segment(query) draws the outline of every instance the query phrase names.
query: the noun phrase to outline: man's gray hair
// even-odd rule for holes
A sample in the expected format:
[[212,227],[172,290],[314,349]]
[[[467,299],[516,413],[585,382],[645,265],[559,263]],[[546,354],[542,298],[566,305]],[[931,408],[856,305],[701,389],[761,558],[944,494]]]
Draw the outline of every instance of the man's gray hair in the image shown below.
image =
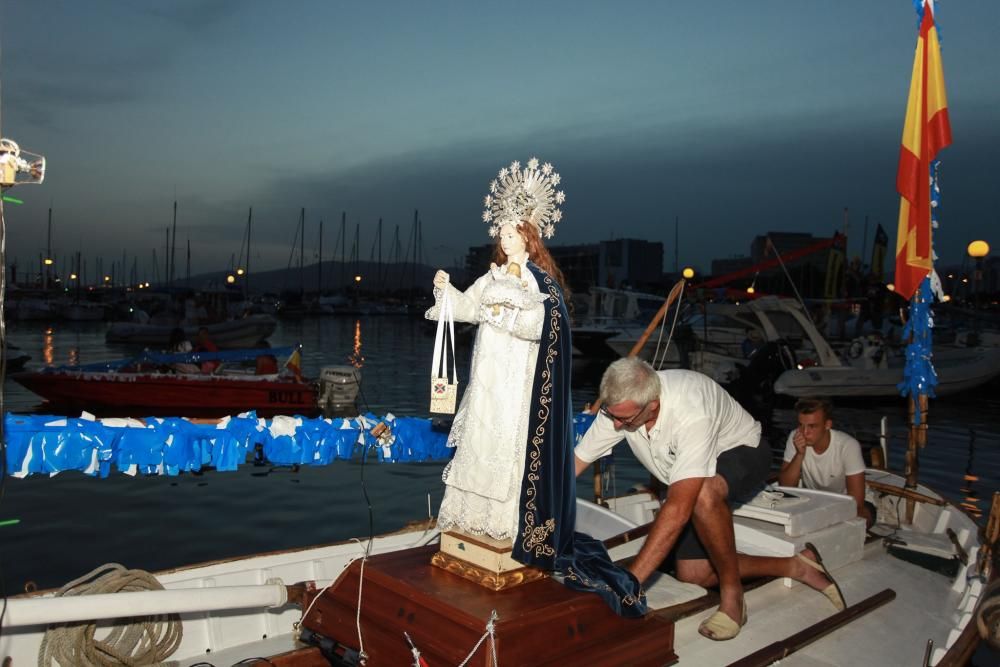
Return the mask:
[[626,401],[633,401],[638,405],[643,406],[659,398],[661,386],[659,378],[652,366],[643,360],[634,357],[620,359],[612,363],[605,372],[600,383],[600,399],[605,406],[614,406]]

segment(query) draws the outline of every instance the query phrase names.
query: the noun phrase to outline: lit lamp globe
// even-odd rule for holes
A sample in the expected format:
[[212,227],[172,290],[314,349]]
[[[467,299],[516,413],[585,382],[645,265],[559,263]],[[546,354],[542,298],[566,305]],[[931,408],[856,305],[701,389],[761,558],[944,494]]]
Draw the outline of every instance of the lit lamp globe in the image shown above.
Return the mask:
[[694,277],[695,273],[694,269],[690,267],[685,267],[682,271],[682,277],[689,280]]
[[360,283],[362,278],[361,275],[356,275],[354,276],[354,280],[356,283]]
[[747,291],[746,289],[747,294],[751,295],[755,293],[755,287],[752,285],[747,287]]
[[243,268],[238,268],[236,272],[237,275],[240,276],[244,275],[245,271]]
[[236,279],[234,275],[230,274],[226,276],[226,280],[227,284],[234,284]]
[[982,240],[975,240],[967,245],[967,252],[969,256],[975,259],[980,259],[986,256],[990,250],[988,243]]

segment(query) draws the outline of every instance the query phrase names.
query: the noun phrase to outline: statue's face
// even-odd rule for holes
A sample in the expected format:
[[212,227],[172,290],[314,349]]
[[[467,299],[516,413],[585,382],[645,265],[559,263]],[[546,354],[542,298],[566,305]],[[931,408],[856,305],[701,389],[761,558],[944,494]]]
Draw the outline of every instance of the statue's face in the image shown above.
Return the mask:
[[517,256],[526,251],[526,245],[520,233],[513,224],[505,224],[500,230],[500,244],[503,251],[508,257]]

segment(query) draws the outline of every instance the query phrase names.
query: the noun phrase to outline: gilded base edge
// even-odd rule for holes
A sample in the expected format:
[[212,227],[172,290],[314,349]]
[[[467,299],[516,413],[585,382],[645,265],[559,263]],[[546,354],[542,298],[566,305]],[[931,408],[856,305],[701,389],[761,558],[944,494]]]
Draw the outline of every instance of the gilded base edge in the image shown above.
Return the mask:
[[439,551],[433,555],[431,561],[432,565],[491,590],[500,591],[543,578],[547,574],[542,570],[534,567],[528,566],[502,573],[495,573],[447,554]]

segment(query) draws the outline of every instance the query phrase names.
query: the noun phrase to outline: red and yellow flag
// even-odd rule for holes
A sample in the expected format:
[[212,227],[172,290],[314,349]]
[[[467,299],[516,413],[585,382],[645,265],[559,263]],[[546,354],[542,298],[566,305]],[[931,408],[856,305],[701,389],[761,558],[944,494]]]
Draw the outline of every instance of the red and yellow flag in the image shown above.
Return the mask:
[[915,55],[903,132],[897,178],[897,190],[901,197],[896,252],[895,290],[907,300],[912,297],[921,282],[932,270],[930,166],[939,151],[951,144],[952,140],[938,37],[930,0],[925,0]]

